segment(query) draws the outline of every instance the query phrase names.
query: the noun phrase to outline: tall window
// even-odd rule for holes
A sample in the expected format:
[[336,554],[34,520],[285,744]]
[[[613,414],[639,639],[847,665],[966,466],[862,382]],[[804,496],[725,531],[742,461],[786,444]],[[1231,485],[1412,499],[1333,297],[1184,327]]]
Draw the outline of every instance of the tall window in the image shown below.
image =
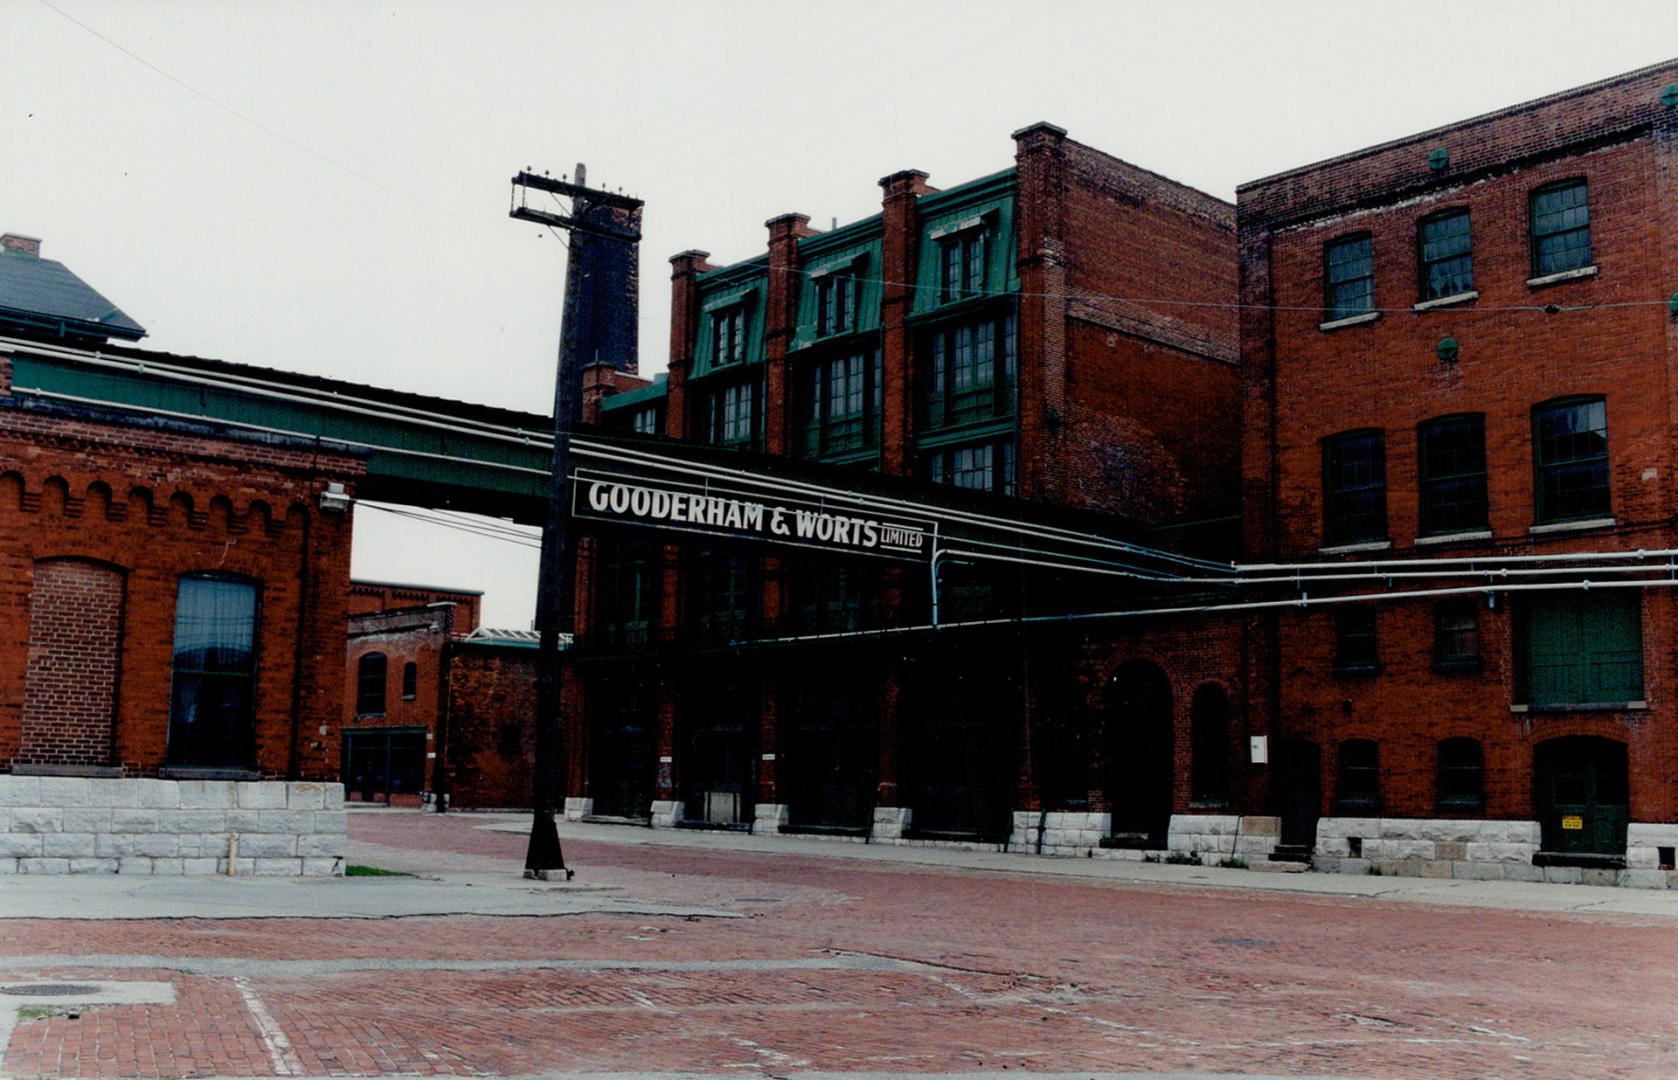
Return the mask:
[[1221,804],[1227,802],[1230,758],[1229,731],[1229,706],[1227,697],[1221,688],[1208,684],[1197,689],[1192,702],[1191,737],[1192,742],[1191,797],[1195,802],[1205,804]]
[[707,549],[694,557],[690,601],[690,622],[704,641],[727,642],[744,638],[750,630],[756,606],[754,560],[748,556]]
[[1586,267],[1592,264],[1592,256],[1586,180],[1573,179],[1543,186],[1531,194],[1531,242],[1533,275],[1539,277]]
[[802,371],[800,394],[800,421],[803,433],[803,451],[808,457],[862,450],[878,445],[882,377],[878,350],[868,349],[856,353],[815,362]]
[[1605,400],[1599,397],[1566,400],[1538,406],[1534,411],[1534,440],[1536,515],[1539,524],[1606,517],[1611,513]]
[[366,653],[359,659],[357,669],[357,715],[383,715],[386,711],[387,658],[384,653]]
[[1344,433],[1324,439],[1322,446],[1324,477],[1324,534],[1326,543],[1332,545],[1385,540],[1387,533],[1384,432],[1376,429]]
[[1371,235],[1366,233],[1334,241],[1325,246],[1325,318],[1331,321],[1369,312],[1374,309],[1374,279]]
[[1366,602],[1345,606],[1335,614],[1335,644],[1334,669],[1337,674],[1372,674],[1378,671],[1378,647],[1374,603]]
[[1378,814],[1380,810],[1378,743],[1368,740],[1348,740],[1340,744],[1335,806],[1335,813],[1348,816],[1370,816]]
[[417,696],[417,662],[409,661],[404,664],[402,679],[402,686],[401,695],[403,700],[414,700]]
[[171,765],[246,768],[253,764],[253,723],[257,589],[252,582],[207,576],[183,578],[179,581],[175,622],[168,759]]
[[713,313],[713,366],[722,366],[743,361],[745,353],[745,306],[735,306]]
[[1423,535],[1441,535],[1486,528],[1487,522],[1487,488],[1483,415],[1464,414],[1428,421],[1418,426],[1418,468],[1420,511],[1420,530]]
[[716,388],[701,397],[703,412],[703,430],[706,441],[716,445],[744,448],[756,447],[759,436],[759,422],[758,409],[760,386],[758,379],[749,379]]
[[606,645],[616,648],[640,648],[649,644],[660,585],[660,571],[650,543],[614,538],[601,540],[600,576],[597,588],[597,620]]
[[855,318],[858,301],[858,280],[849,274],[826,275],[815,280],[817,295],[817,336],[829,336],[848,332],[855,328]]
[[968,489],[1010,496],[1015,494],[1015,445],[1012,439],[937,450],[925,456],[925,475],[933,482]]
[[1473,290],[1470,222],[1469,212],[1466,208],[1446,211],[1423,218],[1419,224],[1419,241],[1421,300],[1426,301],[1459,295]]
[[1483,756],[1480,743],[1473,738],[1459,737],[1442,740],[1438,745],[1437,806],[1442,813],[1478,813],[1484,811],[1483,770]]
[[949,301],[979,294],[985,289],[988,229],[974,228],[944,239],[940,243],[940,301]]
[[1433,669],[1440,672],[1478,670],[1481,665],[1478,634],[1478,602],[1471,596],[1440,601],[1435,608],[1435,644]]
[[926,427],[943,427],[1000,418],[1012,414],[1016,359],[1015,322],[1012,312],[1001,316],[986,316],[977,320],[950,324],[934,330],[924,341],[926,362],[921,405],[922,418]]
[[1630,589],[1531,595],[1517,610],[1517,686],[1527,703],[1533,706],[1560,706],[1586,704],[1613,704],[1639,700],[1644,697],[1640,596]]
[[631,415],[631,430],[639,434],[658,434],[658,410],[656,406],[648,406],[633,411]]
[[789,612],[795,629],[801,633],[848,632],[878,625],[880,582],[876,571],[858,561],[813,561],[789,563]]

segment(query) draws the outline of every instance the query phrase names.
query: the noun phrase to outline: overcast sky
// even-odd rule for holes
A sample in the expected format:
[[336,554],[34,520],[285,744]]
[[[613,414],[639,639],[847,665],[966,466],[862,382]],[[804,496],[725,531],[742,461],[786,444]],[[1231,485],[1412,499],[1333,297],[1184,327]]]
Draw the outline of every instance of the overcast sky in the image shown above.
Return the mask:
[[[590,181],[644,197],[642,372],[662,371],[667,356],[668,255],[697,246],[725,263],[762,252],[766,218],[796,209],[824,228],[878,212],[878,177],[913,166],[945,187],[1010,165],[1012,129],[1049,119],[1079,140],[1227,199],[1247,180],[1678,55],[1678,2],[1237,3],[954,0],[715,2],[152,3],[135,0],[0,0],[0,230],[27,233],[150,330],[149,347],[544,412],[551,395],[565,252],[554,237],[506,217],[510,175],[525,165],[559,174],[585,160]],[[487,624],[527,627],[533,608],[535,551],[360,509],[356,516],[355,575],[483,589]]]

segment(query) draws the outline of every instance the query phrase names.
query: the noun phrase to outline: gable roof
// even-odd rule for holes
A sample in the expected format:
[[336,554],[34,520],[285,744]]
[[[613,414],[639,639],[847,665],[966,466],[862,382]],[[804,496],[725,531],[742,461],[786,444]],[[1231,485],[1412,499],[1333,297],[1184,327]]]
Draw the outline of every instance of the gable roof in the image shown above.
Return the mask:
[[0,250],[0,323],[14,323],[33,328],[80,336],[115,337],[133,340],[146,336],[147,331],[114,304],[59,262],[22,252]]

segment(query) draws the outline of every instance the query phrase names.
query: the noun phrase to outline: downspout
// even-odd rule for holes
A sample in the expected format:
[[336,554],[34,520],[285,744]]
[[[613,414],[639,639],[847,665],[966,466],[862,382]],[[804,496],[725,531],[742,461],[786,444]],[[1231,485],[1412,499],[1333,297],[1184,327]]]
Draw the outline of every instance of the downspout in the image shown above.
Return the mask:
[[448,779],[448,739],[450,696],[450,668],[454,651],[454,622],[455,608],[451,605],[443,614],[443,635],[439,653],[437,715],[432,776],[432,788],[436,813],[443,813],[447,811],[450,794]]
[[294,641],[294,670],[293,674],[289,748],[286,775],[289,781],[299,780],[299,743],[303,704],[303,681],[307,616],[310,604],[309,573],[311,562],[311,514],[306,506],[300,520],[302,529],[298,575],[298,594]]

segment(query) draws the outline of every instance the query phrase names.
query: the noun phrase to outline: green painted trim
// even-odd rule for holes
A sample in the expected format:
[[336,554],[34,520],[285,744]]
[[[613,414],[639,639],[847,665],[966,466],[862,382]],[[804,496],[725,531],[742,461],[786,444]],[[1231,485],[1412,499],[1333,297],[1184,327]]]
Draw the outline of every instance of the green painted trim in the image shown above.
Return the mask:
[[923,207],[919,235],[919,252],[911,317],[921,316],[971,303],[976,298],[971,296],[945,301],[940,300],[940,262],[943,243],[933,235],[949,230],[961,228],[972,219],[983,219],[989,230],[984,289],[977,299],[995,299],[996,295],[1016,292],[1020,286],[1015,261],[1015,200],[1010,171],[1006,190],[999,192],[990,187],[974,186],[969,197],[949,200],[934,208]]
[[[795,329],[787,348],[792,351],[869,334],[878,334],[882,324],[883,285],[881,280],[882,241],[877,237],[870,241],[833,249],[819,259],[813,259],[804,272],[797,275],[798,302]],[[816,278],[821,271],[843,274],[847,265],[854,265],[858,288],[857,306],[852,330],[843,335],[817,336],[818,292]]]
[[606,396],[602,401],[602,411],[612,411],[628,408],[650,401],[660,401],[668,396],[668,379],[660,378],[649,385],[635,388]]
[[[765,311],[767,304],[767,274],[758,274],[754,280],[742,283],[736,281],[701,288],[699,302],[700,315],[697,327],[691,378],[699,378],[761,364],[765,361]],[[713,319],[717,313],[741,305],[745,308],[744,325],[746,338],[742,362],[719,366],[713,363],[714,346]]]
[[953,445],[981,442],[1005,436],[1017,436],[1016,418],[1010,416],[1002,419],[932,431],[916,437],[913,444],[917,451],[943,448]]

